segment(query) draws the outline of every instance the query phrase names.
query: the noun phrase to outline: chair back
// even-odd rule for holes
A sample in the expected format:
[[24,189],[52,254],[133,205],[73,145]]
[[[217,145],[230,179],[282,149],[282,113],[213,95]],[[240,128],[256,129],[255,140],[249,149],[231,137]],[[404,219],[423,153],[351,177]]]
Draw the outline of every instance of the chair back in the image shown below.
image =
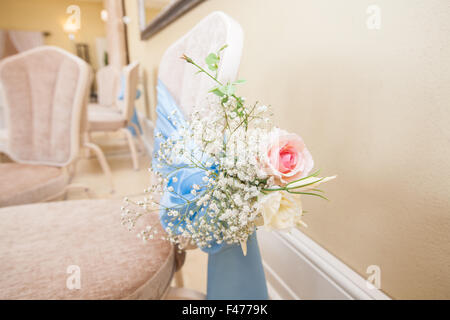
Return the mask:
[[0,64],[0,81],[3,91],[8,134],[8,154],[15,162],[59,166],[65,166],[75,159],[78,154],[80,146],[80,129],[83,109],[86,105],[86,99],[90,81],[90,73],[88,64],[76,56],[56,47],[48,46],[43,46],[6,58]]
[[183,54],[188,55],[202,67],[208,70],[205,62],[205,58],[209,53],[218,51],[223,45],[228,44],[227,48],[222,54],[218,71],[218,79],[224,83],[235,80],[238,72],[243,46],[243,31],[239,24],[223,12],[216,11],[210,14],[200,21],[194,28],[168,48],[165,52],[162,58],[159,69],[159,78],[167,88],[186,117],[191,113],[193,106],[198,106],[205,102],[208,95],[208,91],[215,85],[214,81],[205,75],[196,74],[197,69],[180,58]]
[[98,98],[98,104],[105,107],[115,107],[116,105],[119,88],[120,83],[119,82],[120,78],[118,70],[114,67],[109,65],[99,69],[96,74],[96,79]]
[[124,83],[123,86],[123,101],[120,101],[119,106],[123,115],[127,121],[130,121],[133,115],[135,101],[136,99],[137,90],[139,74],[139,62],[135,62],[128,65],[123,68],[123,72],[122,74]]

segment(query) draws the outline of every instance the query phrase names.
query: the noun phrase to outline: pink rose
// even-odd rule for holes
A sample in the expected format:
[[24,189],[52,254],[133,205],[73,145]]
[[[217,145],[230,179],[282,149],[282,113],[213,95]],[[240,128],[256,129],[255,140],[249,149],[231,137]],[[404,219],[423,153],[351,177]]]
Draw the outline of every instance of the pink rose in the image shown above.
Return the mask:
[[290,182],[307,176],[312,169],[314,164],[311,154],[307,149],[301,137],[295,134],[292,134],[278,128],[274,128],[269,134],[267,142],[264,146],[263,157],[264,168],[267,174],[275,178],[275,182],[283,185]]

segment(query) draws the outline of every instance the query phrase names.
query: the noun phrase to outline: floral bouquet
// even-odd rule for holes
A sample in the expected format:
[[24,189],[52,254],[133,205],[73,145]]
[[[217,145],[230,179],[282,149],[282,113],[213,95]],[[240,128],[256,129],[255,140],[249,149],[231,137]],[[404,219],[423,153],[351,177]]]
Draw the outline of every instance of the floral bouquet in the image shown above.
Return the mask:
[[[262,227],[268,230],[279,230],[304,226],[301,196],[314,196],[326,199],[317,186],[336,177],[319,177],[319,171],[311,173],[314,161],[301,137],[272,126],[270,109],[266,105],[247,104],[245,99],[237,95],[235,88],[245,80],[223,83],[217,78],[221,54],[227,46],[223,46],[215,53],[210,53],[205,60],[207,68],[203,68],[186,54],[181,58],[197,68],[198,72],[212,79],[216,84],[210,91],[211,97],[205,105],[195,107],[187,122],[162,82],[158,82],[158,120],[155,132],[155,148],[151,171],[156,175],[156,183],[146,190],[147,196],[141,201],[134,202],[126,198],[121,221],[132,230],[143,211],[133,210],[133,206],[143,208],[145,212],[157,211],[166,234],[156,235],[151,225],[137,235],[145,240],[161,236],[182,248],[189,244],[197,246],[210,254],[210,269],[212,255],[233,247],[235,254],[217,265],[229,264],[231,259],[244,261],[237,268],[241,269],[249,267],[251,258],[243,258],[250,249],[247,244],[251,241],[257,228]],[[252,250],[257,252],[255,268],[262,269],[257,245],[253,245]],[[235,248],[240,246],[242,250],[239,256]],[[208,278],[208,292],[211,286]],[[225,272],[234,268],[229,266]],[[244,282],[249,277],[242,277]]]

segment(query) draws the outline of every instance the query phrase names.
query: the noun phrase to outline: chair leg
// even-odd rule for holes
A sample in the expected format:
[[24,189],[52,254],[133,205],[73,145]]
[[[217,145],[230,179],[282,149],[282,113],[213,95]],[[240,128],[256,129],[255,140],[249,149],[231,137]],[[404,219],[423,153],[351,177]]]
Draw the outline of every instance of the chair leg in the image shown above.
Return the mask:
[[69,177],[69,183],[71,183],[76,174],[77,166],[78,162],[80,158],[79,156],[75,158],[73,162],[66,167],[67,173]]
[[114,187],[112,177],[111,170],[101,149],[95,144],[89,142],[85,142],[84,145],[85,147],[94,152],[99,162],[101,167],[109,182],[111,189],[111,193],[115,192],[114,191]]
[[175,285],[179,288],[185,287],[184,286],[184,282],[182,272],[182,270],[180,270],[176,272],[174,276],[175,281]]
[[78,191],[82,191],[86,194],[89,199],[96,198],[96,194],[88,187],[84,185],[80,184],[68,184],[62,191],[43,200],[42,201],[42,202],[46,202],[51,201],[59,197],[63,197],[65,201],[66,199],[67,201],[67,196],[69,191],[77,190]]
[[126,135],[128,142],[130,150],[133,163],[133,166],[135,170],[139,170],[138,158],[136,150],[136,147],[134,142],[133,137],[130,131],[126,128],[121,128],[121,131]]
[[138,147],[138,151],[145,150],[145,149],[141,133],[138,127],[135,123],[131,122],[129,122],[128,125],[132,127],[135,130],[137,139],[139,143]]
[[[87,143],[91,142],[91,136],[89,132],[87,131],[83,133],[83,138],[85,143]],[[81,151],[83,151],[83,157],[87,158],[87,159],[91,158],[91,150],[88,148],[85,149]]]
[[68,184],[70,185],[66,186],[65,191],[67,193],[70,191],[76,190],[79,191],[83,191],[86,195],[88,199],[93,199],[97,198],[97,196],[95,192],[88,187],[82,184],[80,184],[74,183],[76,184]]
[[183,288],[179,288],[169,287],[168,291],[163,295],[162,299],[165,300],[205,300],[206,298],[205,294],[199,292],[191,289]]

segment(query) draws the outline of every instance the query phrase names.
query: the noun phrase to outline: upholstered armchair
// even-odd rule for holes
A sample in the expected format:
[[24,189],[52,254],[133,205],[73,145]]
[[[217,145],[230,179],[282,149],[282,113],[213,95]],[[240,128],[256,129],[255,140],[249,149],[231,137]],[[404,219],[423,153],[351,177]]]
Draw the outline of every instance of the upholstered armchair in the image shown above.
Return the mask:
[[[123,101],[118,101],[117,96],[116,86],[112,83],[105,88],[100,89],[100,100],[98,104],[88,104],[88,132],[97,132],[120,131],[126,136],[132,157],[134,170],[139,170],[138,157],[132,133],[128,130],[128,126],[133,126],[139,138],[140,131],[135,124],[131,122],[134,109],[134,102],[136,95],[138,80],[139,63],[136,62],[124,67],[122,75],[123,77],[123,86],[124,97]],[[112,76],[116,79],[113,69],[104,69],[100,74],[101,79],[106,74]],[[110,95],[115,98],[109,100],[104,98],[106,89],[111,90]],[[100,104],[112,102],[111,105]]]
[[86,104],[87,90],[89,83],[89,67],[83,60],[59,48],[43,46],[4,59],[0,64],[0,80],[6,117],[6,145],[2,150],[15,162],[7,163],[0,163],[0,207],[49,200],[66,192],[69,187],[68,166],[72,165],[79,152],[82,111]]

